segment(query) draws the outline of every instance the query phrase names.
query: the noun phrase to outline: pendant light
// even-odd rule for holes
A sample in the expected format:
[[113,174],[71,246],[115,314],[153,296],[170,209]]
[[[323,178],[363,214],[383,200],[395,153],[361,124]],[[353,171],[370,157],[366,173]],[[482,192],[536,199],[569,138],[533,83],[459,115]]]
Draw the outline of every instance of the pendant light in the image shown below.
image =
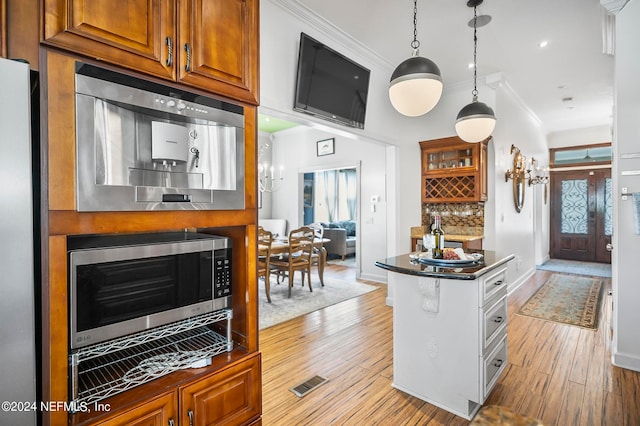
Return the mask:
[[457,116],[455,127],[457,135],[463,140],[467,142],[474,143],[481,142],[490,136],[494,129],[496,120],[493,109],[484,103],[478,101],[477,78],[477,27],[478,21],[477,10],[477,6],[482,4],[483,0],[469,0],[466,5],[474,8],[473,26],[474,30],[474,88],[472,92],[472,102],[461,109]]
[[403,115],[414,117],[425,114],[435,107],[441,96],[443,87],[440,70],[434,62],[426,58],[418,56],[420,43],[417,39],[417,0],[414,0],[414,12],[413,16],[414,38],[411,44],[413,51],[412,57],[402,62],[394,71],[391,77],[389,89],[389,98],[394,108]]

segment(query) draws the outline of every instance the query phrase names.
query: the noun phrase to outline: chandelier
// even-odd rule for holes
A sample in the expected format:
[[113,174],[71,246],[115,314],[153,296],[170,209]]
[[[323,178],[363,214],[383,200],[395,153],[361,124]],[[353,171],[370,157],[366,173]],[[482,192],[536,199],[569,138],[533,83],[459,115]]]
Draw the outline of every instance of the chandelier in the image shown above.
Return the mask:
[[258,156],[258,184],[260,192],[266,192],[270,193],[278,190],[280,187],[284,179],[284,168],[281,164],[277,171],[277,177],[275,167],[267,161],[261,161],[265,156],[265,154],[271,145],[267,142],[260,145]]

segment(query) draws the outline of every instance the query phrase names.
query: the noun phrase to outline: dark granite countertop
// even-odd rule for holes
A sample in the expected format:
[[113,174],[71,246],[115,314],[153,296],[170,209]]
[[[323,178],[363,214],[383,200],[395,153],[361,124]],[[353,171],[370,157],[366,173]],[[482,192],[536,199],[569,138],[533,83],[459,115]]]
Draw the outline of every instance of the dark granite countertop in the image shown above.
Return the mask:
[[427,277],[467,280],[474,280],[513,259],[515,255],[498,256],[495,251],[481,250],[467,250],[468,253],[479,253],[483,254],[483,258],[480,262],[469,265],[448,267],[439,266],[423,263],[411,258],[408,253],[406,254],[374,262],[376,266],[394,272],[404,274]]

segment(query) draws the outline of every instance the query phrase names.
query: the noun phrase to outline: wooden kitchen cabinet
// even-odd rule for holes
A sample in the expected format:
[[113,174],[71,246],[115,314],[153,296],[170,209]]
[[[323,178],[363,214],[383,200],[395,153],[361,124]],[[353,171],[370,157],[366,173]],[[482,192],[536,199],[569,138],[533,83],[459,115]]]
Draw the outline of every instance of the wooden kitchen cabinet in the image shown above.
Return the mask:
[[[152,398],[127,411],[108,416],[93,424],[101,426],[163,426],[172,425],[176,426],[199,425],[247,425],[259,418],[261,409],[261,388],[260,355],[257,354],[222,371],[181,387],[173,392]],[[87,422],[77,424],[92,424]]]
[[456,137],[438,139],[420,142],[421,154],[421,184],[422,202],[439,203],[481,202],[487,200],[487,148],[488,140],[478,143],[467,143]]
[[[76,185],[75,160],[75,64],[81,57],[44,46],[42,52],[44,85],[42,94],[44,131],[46,136],[43,140],[44,169],[41,177],[44,232],[42,262],[43,274],[42,289],[42,401],[69,401],[69,312],[67,238],[72,235],[155,232],[189,229],[228,237],[232,240],[234,273],[232,278],[233,294],[233,316],[231,323],[233,351],[213,357],[212,365],[196,369],[179,370],[100,401],[110,406],[109,412],[72,413],[60,411],[42,413],[42,425],[83,425],[103,424],[108,425],[166,425],[173,419],[175,425],[189,425],[188,410],[192,411],[197,424],[259,424],[261,411],[261,366],[258,345],[258,286],[256,274],[257,198],[256,169],[257,107],[244,105],[245,151],[243,168],[245,172],[245,208],[241,210],[217,211],[153,211],[79,212],[76,208],[74,189]],[[214,420],[200,423],[202,418]]]
[[167,426],[172,424],[176,424],[176,412],[178,404],[176,391],[156,398],[145,404],[128,411],[116,415],[98,423],[99,426]]
[[240,364],[231,367],[215,376],[215,380],[201,380],[180,390],[180,400],[181,408],[180,421],[181,425],[238,425],[248,424],[261,414],[261,388],[260,357],[258,355]]
[[258,0],[218,0],[212,1],[178,0],[44,0],[44,43],[117,65],[165,79],[176,81],[227,97],[252,104],[258,105],[258,57],[259,33]]

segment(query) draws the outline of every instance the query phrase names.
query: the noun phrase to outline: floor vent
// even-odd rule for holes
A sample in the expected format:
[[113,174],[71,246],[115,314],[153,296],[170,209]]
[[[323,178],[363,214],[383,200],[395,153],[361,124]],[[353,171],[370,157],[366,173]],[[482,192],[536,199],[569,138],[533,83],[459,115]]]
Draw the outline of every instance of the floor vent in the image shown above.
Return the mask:
[[295,395],[301,398],[303,397],[314,389],[326,382],[329,379],[324,377],[317,375],[290,389]]

